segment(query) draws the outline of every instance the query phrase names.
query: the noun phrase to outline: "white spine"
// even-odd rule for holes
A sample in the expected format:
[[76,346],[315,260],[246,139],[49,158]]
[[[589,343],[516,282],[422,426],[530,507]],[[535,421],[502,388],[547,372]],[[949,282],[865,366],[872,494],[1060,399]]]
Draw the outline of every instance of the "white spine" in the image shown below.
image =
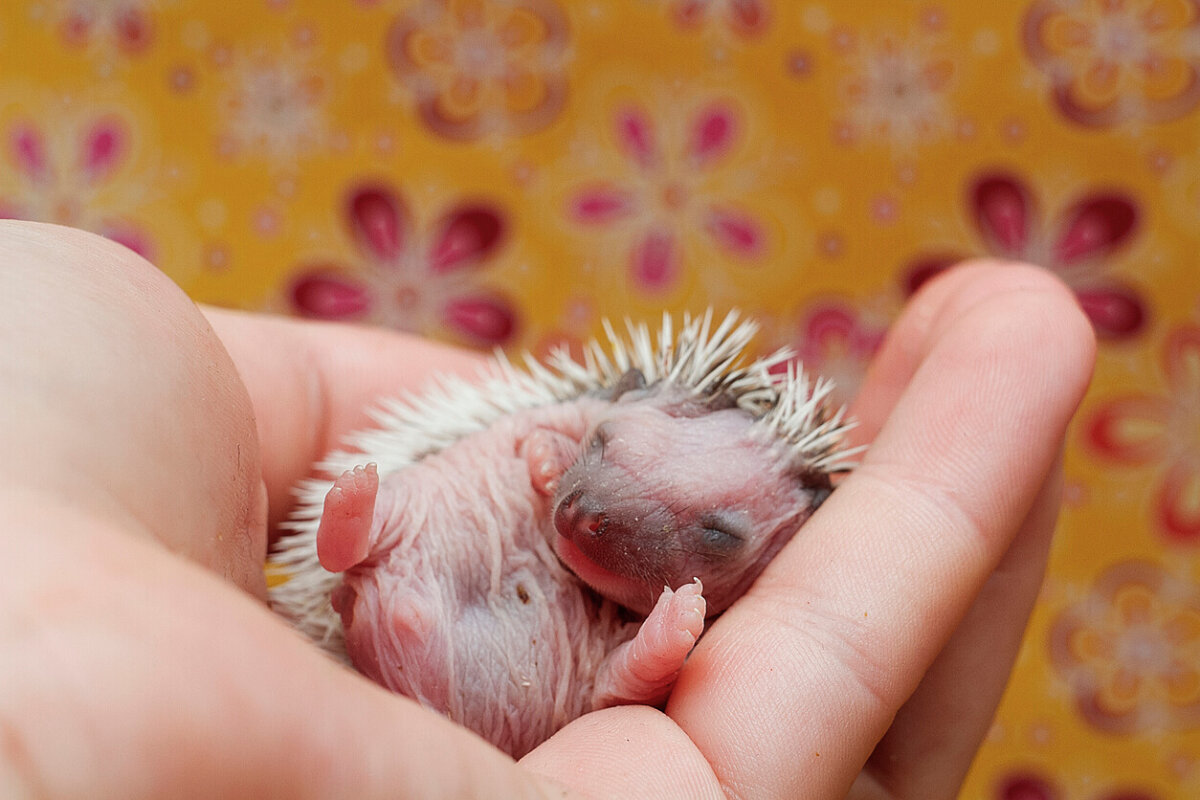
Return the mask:
[[[347,442],[349,449],[331,453],[317,468],[333,477],[368,460],[377,462],[381,476],[403,468],[516,411],[564,401],[613,386],[628,369],[639,369],[649,385],[662,384],[687,387],[698,395],[723,392],[733,397],[739,406],[756,416],[758,429],[792,452],[799,464],[815,471],[834,472],[850,468],[853,451],[839,448],[849,424],[843,422],[845,408],[830,412],[828,401],[833,385],[823,378],[812,384],[786,348],[744,366],[738,364],[759,326],[732,310],[713,330],[711,308],[697,319],[685,314],[677,336],[670,316],[664,313],[655,348],[647,325],[627,322],[628,337],[620,338],[607,320],[603,322],[608,348],[593,340],[585,349],[582,365],[563,350],[556,350],[545,365],[527,354],[520,370],[500,352],[474,383],[453,376],[437,376],[424,392],[383,401],[371,415],[379,427],[354,434]],[[324,500],[333,480],[311,479],[299,486],[297,508],[285,527],[294,533],[282,539],[269,561],[279,583],[270,590],[271,604],[310,638],[335,655],[345,658],[340,621],[328,599],[341,577],[323,570],[316,556],[316,532]]]

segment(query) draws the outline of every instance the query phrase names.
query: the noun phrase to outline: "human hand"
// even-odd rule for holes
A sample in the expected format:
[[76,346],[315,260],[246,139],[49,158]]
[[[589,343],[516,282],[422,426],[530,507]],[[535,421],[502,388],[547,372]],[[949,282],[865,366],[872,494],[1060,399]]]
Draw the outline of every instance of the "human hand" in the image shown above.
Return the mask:
[[220,327],[251,371],[268,446],[261,461],[251,401],[225,349],[197,308],[157,270],[117,244],[66,228],[0,220],[0,500],[0,798],[178,798],[460,797],[489,795],[494,785],[511,797],[546,797],[538,782],[477,737],[337,666],[270,613],[261,601],[266,537],[264,475],[273,506],[288,503],[287,487],[348,427],[360,427],[373,382],[392,391],[414,384],[429,368],[465,368],[475,358],[408,338],[217,313]]
[[[665,712],[628,705],[578,719],[524,760],[524,767],[585,792],[618,796],[855,797],[952,797],[967,771],[1000,698],[1039,586],[1058,509],[1061,469],[1058,459],[1066,425],[1090,378],[1094,348],[1090,327],[1065,287],[1040,268],[988,264],[961,269],[932,284],[911,304],[890,334],[853,409],[859,442],[875,441],[859,469],[850,476],[741,602],[719,619],[694,652]],[[324,404],[344,415],[282,469],[281,490],[303,474],[311,458],[333,444],[328,435],[359,427],[361,408],[393,378],[375,368],[382,355],[345,343],[322,352],[356,352],[348,377],[331,361],[316,370],[334,390]],[[261,430],[264,447],[304,441],[304,422],[286,431]],[[257,393],[253,378],[248,383],[259,408],[278,399]]]
[[[49,796],[156,796],[171,788],[208,796],[559,796],[540,773],[587,795],[648,796],[840,797],[852,784],[856,798],[952,795],[991,716],[1036,589],[1055,510],[1056,452],[1090,369],[1091,334],[1066,291],[1042,272],[1009,268],[952,273],[920,296],[891,335],[857,408],[865,438],[878,437],[861,470],[845,482],[748,595],[715,624],[692,657],[665,714],[642,706],[611,709],[579,719],[525,759],[522,770],[471,735],[327,662],[246,596],[148,541],[191,542],[195,531],[160,517],[138,523],[25,474],[8,487],[0,539],[2,601],[0,677],[0,716],[6,736],[0,784],[44,788]],[[291,502],[287,490],[342,434],[365,424],[364,409],[376,397],[419,382],[427,368],[469,369],[472,357],[388,334],[215,312],[209,316],[245,379],[258,421],[263,477],[275,520]],[[202,456],[233,442],[246,460],[225,494],[181,497],[193,509],[232,506],[234,519],[254,517],[257,459],[240,382],[210,349],[211,336],[167,286],[155,285],[156,312],[189,330],[175,356],[202,355],[229,394],[198,409],[192,467],[211,477],[223,461]],[[127,253],[89,241],[86,251],[103,250],[103,267],[142,274]],[[152,474],[121,485],[136,501],[163,490]],[[138,386],[110,409],[144,419]],[[112,336],[87,303],[66,316]],[[35,261],[62,261],[44,229]],[[80,418],[80,408],[57,408],[47,419]],[[102,452],[81,472],[104,476]],[[197,484],[170,473],[167,485]]]
[[606,710],[577,720],[524,760],[526,768],[574,785],[605,785],[628,794],[689,796],[841,798],[954,797],[1000,700],[1041,580],[1060,501],[1062,447],[1066,426],[1089,382],[1094,356],[1093,333],[1068,290],[1038,268],[989,263],[959,269],[940,278],[915,297],[890,332],[852,409],[859,442],[874,442],[864,458],[741,600],[715,622],[690,657],[664,713],[635,707]]

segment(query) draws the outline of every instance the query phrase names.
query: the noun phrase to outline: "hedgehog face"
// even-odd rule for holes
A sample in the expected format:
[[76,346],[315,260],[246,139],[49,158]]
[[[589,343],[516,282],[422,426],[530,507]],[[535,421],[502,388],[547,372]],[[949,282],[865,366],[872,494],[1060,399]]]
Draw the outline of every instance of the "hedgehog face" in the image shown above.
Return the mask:
[[695,405],[639,392],[622,398],[591,428],[578,456],[559,480],[553,504],[556,549],[563,562],[596,591],[640,613],[647,613],[665,584],[674,589],[698,577],[702,582],[710,613],[719,613],[741,594],[830,491],[826,476],[802,477],[789,467],[784,453],[753,433],[751,414],[738,408],[698,409]]

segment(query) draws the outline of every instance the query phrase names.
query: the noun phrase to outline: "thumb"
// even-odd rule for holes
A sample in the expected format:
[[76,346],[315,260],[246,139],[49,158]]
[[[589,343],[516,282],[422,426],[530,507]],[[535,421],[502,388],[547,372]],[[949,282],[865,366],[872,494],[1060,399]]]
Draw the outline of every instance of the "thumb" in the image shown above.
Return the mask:
[[522,770],[511,759],[472,734],[408,700],[390,694],[325,657],[251,597],[143,537],[28,490],[0,487],[0,733],[0,785],[17,796],[100,798],[201,797],[358,798],[565,797],[563,790]]

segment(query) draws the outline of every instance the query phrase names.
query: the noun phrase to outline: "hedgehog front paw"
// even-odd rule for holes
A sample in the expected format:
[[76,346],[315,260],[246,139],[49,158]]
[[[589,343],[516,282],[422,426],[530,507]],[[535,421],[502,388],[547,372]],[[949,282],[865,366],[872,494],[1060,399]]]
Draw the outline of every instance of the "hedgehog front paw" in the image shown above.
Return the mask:
[[593,694],[593,708],[601,708],[613,705],[636,703],[658,705],[666,700],[688,655],[704,628],[706,605],[700,580],[696,580],[673,591],[667,586],[634,638],[614,650],[602,665]]
[[549,428],[537,428],[526,437],[520,447],[520,452],[526,461],[532,487],[542,496],[552,496],[556,491],[559,479],[573,461],[578,449],[578,443],[566,435]]

